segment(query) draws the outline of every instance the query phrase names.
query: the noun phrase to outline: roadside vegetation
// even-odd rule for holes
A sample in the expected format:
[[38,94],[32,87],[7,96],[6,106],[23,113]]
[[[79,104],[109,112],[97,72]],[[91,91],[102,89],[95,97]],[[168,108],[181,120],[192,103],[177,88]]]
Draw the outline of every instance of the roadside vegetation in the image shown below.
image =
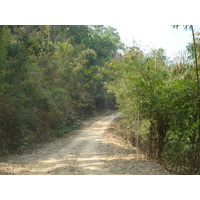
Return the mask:
[[[200,140],[199,127],[200,123],[199,116],[200,109],[199,104],[199,91],[198,62],[200,50],[199,32],[195,36],[196,42],[195,47],[193,42],[187,46],[187,53],[178,55],[172,62],[167,58],[163,49],[154,49],[150,52],[146,54],[139,48],[135,45],[127,51],[122,58],[108,63],[104,68],[105,72],[112,76],[112,80],[104,84],[110,93],[115,95],[119,109],[122,113],[123,118],[123,122],[131,131],[134,136],[133,143],[141,149],[151,159],[156,160],[161,164],[165,166],[172,171],[182,174],[200,174],[200,159],[199,150],[200,146],[199,142]],[[194,58],[194,53],[197,56]]]
[[67,132],[77,126],[84,117],[89,115],[96,111],[108,108],[113,108],[115,103],[115,98],[111,95],[107,95],[103,86],[102,81],[106,81],[109,77],[105,77],[101,80],[97,81],[92,78],[97,75],[97,68],[100,69],[106,62],[111,61],[116,54],[118,49],[123,48],[119,35],[113,27],[106,26],[37,26],[0,26],[0,127],[0,155],[3,155],[22,150],[33,143],[46,140],[48,136],[57,136],[61,135],[61,131]]

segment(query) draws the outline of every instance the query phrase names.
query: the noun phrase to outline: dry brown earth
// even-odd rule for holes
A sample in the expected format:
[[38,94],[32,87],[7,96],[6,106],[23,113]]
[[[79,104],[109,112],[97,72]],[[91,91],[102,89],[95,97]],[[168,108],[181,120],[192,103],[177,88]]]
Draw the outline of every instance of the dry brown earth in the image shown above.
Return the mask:
[[161,175],[168,174],[160,165],[147,161],[141,153],[136,153],[138,152],[136,148],[132,147],[130,143],[123,139],[120,135],[113,131],[116,124],[115,120],[119,115],[115,113],[109,115],[105,113],[105,114],[85,121],[81,129],[54,141],[37,148],[30,153],[25,153],[21,155],[16,155],[5,158],[0,158],[0,174],[27,175],[138,175],[159,174]]

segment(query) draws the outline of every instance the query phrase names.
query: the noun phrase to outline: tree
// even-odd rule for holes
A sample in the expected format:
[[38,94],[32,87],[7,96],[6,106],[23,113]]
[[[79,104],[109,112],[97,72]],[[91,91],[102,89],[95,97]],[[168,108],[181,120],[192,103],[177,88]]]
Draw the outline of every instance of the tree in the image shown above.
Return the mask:
[[[200,159],[200,88],[199,71],[198,61],[197,57],[196,42],[194,31],[193,25],[185,25],[183,26],[185,30],[190,29],[192,33],[193,42],[194,60],[196,72],[196,86],[197,94],[196,107],[197,111],[196,118],[198,128],[196,138],[196,151],[194,159],[195,166],[198,167]],[[177,28],[179,27],[179,25],[175,25],[172,27]]]
[[149,126],[148,141],[149,147],[148,152],[149,156],[154,157],[153,154],[161,163],[165,139],[169,126],[170,119],[169,118],[169,107],[170,101],[166,97],[168,90],[167,86],[169,77],[168,74],[168,69],[165,63],[166,59],[163,49],[153,50],[147,57],[135,48],[136,51],[129,52],[127,55],[125,55],[123,60],[119,62],[112,62],[108,67],[107,73],[114,73],[113,78],[115,79],[106,84],[106,86],[110,92],[114,92],[116,96],[120,109],[127,118],[129,118],[129,121],[136,121],[138,111],[139,111],[141,120],[148,120],[150,124]]
[[[66,126],[70,126],[85,115],[91,114],[97,107],[95,100],[99,98],[105,101],[105,90],[103,87],[102,80],[99,80],[94,87],[91,83],[95,76],[98,75],[96,69],[112,59],[117,51],[120,41],[116,31],[114,29],[101,26],[48,26],[43,26],[39,25],[29,26],[19,25],[21,26],[0,26],[0,40],[1,44],[0,49],[0,117],[1,121],[0,130],[0,148],[2,153],[5,150],[12,151],[19,150],[31,143],[47,138],[55,130]],[[95,43],[92,41],[100,41]],[[101,108],[105,108],[104,104]]]
[[[113,61],[104,67],[104,72],[110,74],[110,80],[104,84],[109,92],[115,94],[118,106],[122,113],[125,120],[132,131],[136,136],[136,131],[139,133],[138,138],[138,145],[150,158],[157,159],[160,163],[177,170],[179,172],[185,173],[187,172],[192,174],[197,173],[198,168],[194,162],[194,155],[196,154],[198,126],[196,107],[196,100],[197,93],[195,73],[194,68],[189,60],[181,59],[181,62],[177,61],[169,64],[163,49],[156,49],[145,55],[138,47],[131,47],[130,51],[126,52],[122,59]],[[138,121],[140,126],[138,132],[137,127]]]

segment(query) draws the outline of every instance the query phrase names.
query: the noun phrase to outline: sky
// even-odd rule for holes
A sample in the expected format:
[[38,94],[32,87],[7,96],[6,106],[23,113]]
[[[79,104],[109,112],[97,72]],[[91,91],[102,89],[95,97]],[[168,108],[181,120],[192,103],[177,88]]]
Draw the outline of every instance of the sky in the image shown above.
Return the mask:
[[[0,15],[0,24],[16,24],[31,25],[29,24],[52,25],[109,25],[117,29],[123,42],[128,46],[132,46],[134,40],[142,49],[159,48],[165,49],[167,56],[173,58],[179,51],[183,51],[188,43],[192,41],[191,31],[185,31],[182,29],[176,30],[171,27],[171,24],[199,24],[199,7],[194,5],[198,5],[196,0],[194,4],[192,4],[192,0],[190,2],[178,0],[177,1],[171,0],[164,1],[156,0],[148,1],[150,0],[122,0],[124,1],[104,0],[98,1],[94,4],[92,0],[87,0],[83,1],[79,0],[57,0],[55,4],[51,0],[47,5],[46,1],[36,0],[31,3],[31,9],[24,9],[24,5],[28,6],[25,0],[21,0],[17,1],[13,0],[6,0],[1,7],[5,8],[9,7],[9,16],[6,8],[1,10]],[[11,2],[12,1],[12,6],[10,6]]]
[[[132,27],[129,23],[128,25],[124,24],[120,25],[120,24],[113,24],[109,25],[115,28],[116,28],[120,35],[121,39],[123,43],[128,46],[132,46],[134,40],[136,44],[144,50],[147,51],[152,48],[161,48],[165,49],[166,55],[172,59],[174,58],[179,51],[184,51],[187,44],[191,42],[192,42],[192,34],[190,30],[185,31],[183,28],[175,29],[173,29],[171,25],[167,25],[143,24],[133,24]],[[200,30],[200,26],[194,25],[195,31],[196,31]]]

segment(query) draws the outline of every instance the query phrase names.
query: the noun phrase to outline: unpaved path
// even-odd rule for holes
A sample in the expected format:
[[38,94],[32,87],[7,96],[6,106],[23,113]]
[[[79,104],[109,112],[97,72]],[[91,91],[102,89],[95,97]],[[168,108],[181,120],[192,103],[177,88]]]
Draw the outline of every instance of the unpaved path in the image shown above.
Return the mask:
[[55,141],[44,145],[42,148],[35,149],[32,153],[12,156],[8,158],[0,158],[0,174],[35,175],[51,175],[101,175],[124,174],[168,174],[160,165],[146,161],[141,155],[136,153],[136,150],[125,143],[122,139],[111,132],[107,131],[110,124],[118,115],[117,113],[107,116],[106,115],[97,117],[84,122],[84,125],[82,129]]

